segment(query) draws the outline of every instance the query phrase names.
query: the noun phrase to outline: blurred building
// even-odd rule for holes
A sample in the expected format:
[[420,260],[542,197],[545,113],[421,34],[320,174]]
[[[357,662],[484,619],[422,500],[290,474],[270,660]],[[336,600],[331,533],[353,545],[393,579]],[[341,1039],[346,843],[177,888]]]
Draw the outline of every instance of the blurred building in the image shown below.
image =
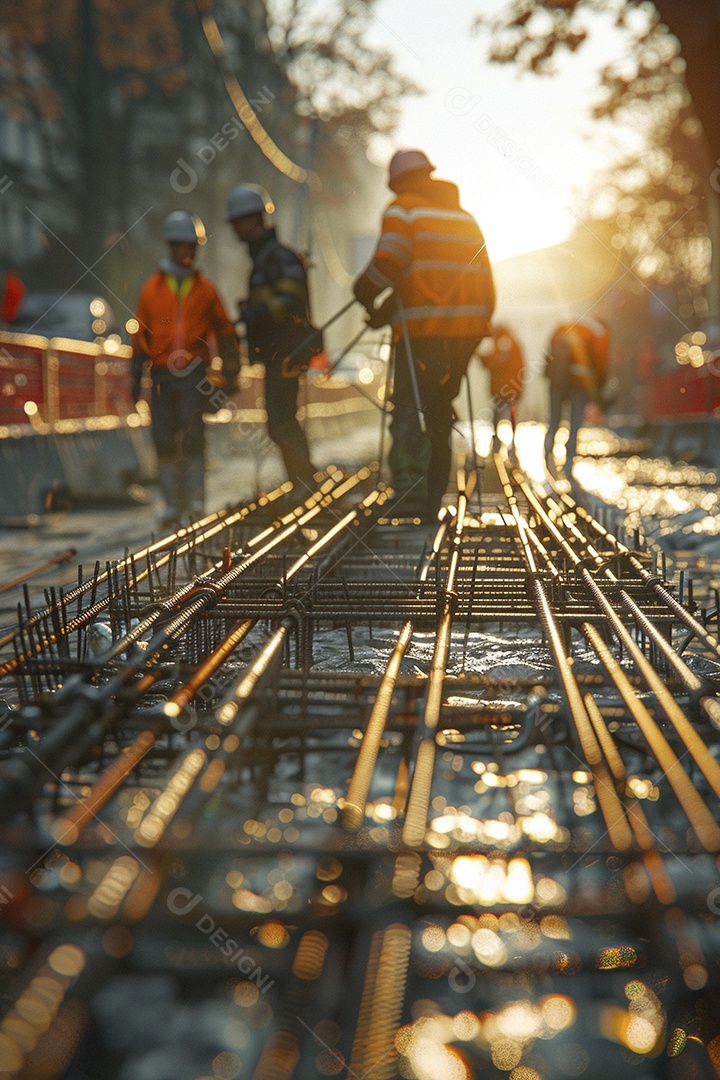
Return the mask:
[[126,0],[119,20],[116,6],[99,0],[44,0],[28,21],[19,2],[11,0],[0,9],[0,228],[8,241],[0,253],[0,272],[17,267],[29,287],[71,288],[86,271],[81,287],[106,294],[123,321],[133,310],[139,284],[159,255],[162,220],[171,209],[192,209],[204,219],[210,241],[200,263],[219,283],[231,310],[244,288],[242,253],[223,219],[227,190],[241,180],[263,184],[274,196],[280,237],[306,251],[313,271],[316,310],[322,315],[341,295],[344,300],[353,274],[353,237],[360,229],[375,230],[383,199],[381,174],[368,164],[361,146],[330,153],[320,121],[295,115],[292,87],[269,46],[266,6],[261,0],[216,0],[212,10],[222,33],[229,68],[235,73],[263,126],[290,157],[306,168],[322,170],[321,183],[312,194],[278,173],[255,145],[230,100],[195,9],[179,0],[150,4],[145,0]]

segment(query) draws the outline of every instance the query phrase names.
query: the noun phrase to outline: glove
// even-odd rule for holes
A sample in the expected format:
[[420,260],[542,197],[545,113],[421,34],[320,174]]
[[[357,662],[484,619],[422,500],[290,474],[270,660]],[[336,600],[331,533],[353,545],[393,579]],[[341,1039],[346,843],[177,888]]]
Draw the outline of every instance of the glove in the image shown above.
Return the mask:
[[267,304],[263,303],[259,303],[239,302],[239,320],[248,324],[268,314]]
[[373,301],[380,290],[375,286],[369,282],[365,273],[362,273],[353,286],[353,294],[360,304],[370,313],[373,311]]
[[367,320],[368,327],[378,329],[390,323],[391,322],[396,310],[395,296],[392,292],[380,305],[378,308],[373,308],[368,312],[369,316]]

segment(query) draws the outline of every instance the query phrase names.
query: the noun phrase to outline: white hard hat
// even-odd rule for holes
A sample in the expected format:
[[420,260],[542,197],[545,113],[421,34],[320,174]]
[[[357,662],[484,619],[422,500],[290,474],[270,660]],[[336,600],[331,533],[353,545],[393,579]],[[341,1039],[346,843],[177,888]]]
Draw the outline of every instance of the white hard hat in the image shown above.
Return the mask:
[[403,149],[395,152],[389,163],[389,177],[391,181],[404,174],[418,170],[422,170],[430,172],[434,171],[436,167],[422,150],[416,149]]
[[235,187],[229,192],[226,209],[226,221],[231,222],[237,218],[256,213],[272,213],[275,209],[269,194],[260,186],[246,184]]
[[197,243],[202,245],[206,243],[206,233],[202,221],[195,215],[187,211],[174,211],[165,218],[163,234],[166,241],[171,242],[182,242]]

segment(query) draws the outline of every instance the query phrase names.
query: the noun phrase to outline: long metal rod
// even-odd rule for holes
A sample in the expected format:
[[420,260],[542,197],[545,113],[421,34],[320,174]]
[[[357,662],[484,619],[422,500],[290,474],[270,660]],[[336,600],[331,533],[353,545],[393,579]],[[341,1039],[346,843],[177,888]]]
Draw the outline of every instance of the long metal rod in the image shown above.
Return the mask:
[[560,634],[555,623],[544,587],[537,576],[531,581],[531,588],[535,596],[539,616],[545,630],[583,754],[590,768],[596,795],[611,841],[616,849],[623,851],[631,846],[631,835],[622,805],[619,800],[606,765],[582,695],[569,665]]
[[584,567],[581,572],[583,580],[612,626],[613,631],[617,636],[665,714],[670,721],[716,795],[720,798],[720,766],[710,752],[708,748],[673,697],[667,687],[626,628],[588,571]]
[[[57,700],[66,702],[61,718],[53,723],[27,762],[16,760],[10,763],[0,781],[0,790],[4,795],[0,812],[10,813],[28,804],[44,777],[44,769],[49,768],[59,775],[67,764],[76,759],[89,736],[86,727],[91,720],[98,737],[114,724],[124,711],[113,698],[143,670],[155,665],[195,619],[218,602],[218,600],[247,568],[315,517],[328,502],[340,497],[370,475],[370,469],[365,468],[336,485],[331,478],[310,498],[295,521],[278,530],[260,547],[226,570],[222,559],[213,574],[203,575],[178,591],[171,604],[164,604],[163,611],[177,610],[175,616],[154,635],[140,660],[129,661],[100,691],[75,680],[67,682]],[[139,624],[106,654],[105,660],[113,659],[139,637],[138,628],[144,633],[158,620],[156,614]],[[175,718],[178,714],[175,704],[168,702]]]
[[619,693],[630,715],[637,724],[669,783],[701,843],[707,850],[714,851],[720,849],[720,829],[679,759],[645,705],[638,697],[625,672],[618,663],[600,634],[591,624],[587,623],[582,626],[583,633],[592,645]]
[[[552,653],[557,673],[564,692],[571,718],[574,724],[582,752],[590,768],[595,792],[613,847],[625,851],[631,846],[632,838],[623,808],[611,779],[602,751],[583,697],[569,662],[558,626],[554,618],[544,585],[538,573],[534,556],[527,538],[528,531],[519,514],[516,500],[511,504],[530,576],[529,585],[535,601],[536,609]],[[512,489],[502,455],[496,455],[496,463],[505,490]],[[552,561],[537,537],[536,547],[547,566],[552,568]]]
[[[278,499],[291,489],[287,482],[262,499],[229,514],[213,514],[208,518],[139,551],[115,564],[112,570],[107,570],[66,593],[64,599],[65,606],[78,600],[89,591],[95,593],[99,585],[110,581],[113,575],[144,558],[148,564],[146,570],[134,572],[132,583],[134,588],[151,575],[151,567],[155,571],[226,529],[238,523],[261,506]],[[110,587],[108,593],[65,624],[63,628],[64,637],[71,635],[98,617],[119,594]],[[45,649],[58,643],[57,633],[51,633],[38,639],[30,651],[23,650],[11,660],[0,665],[0,679],[15,672],[26,659],[40,654]],[[25,629],[39,627],[54,611],[50,606],[30,616],[25,625]],[[171,543],[174,537],[182,539],[183,533],[189,534],[186,540],[159,558],[154,558],[155,553],[160,551]],[[13,631],[0,639],[0,648],[16,639],[18,631]]]
[[337,369],[342,361],[348,354],[353,347],[357,344],[367,331],[368,327],[364,325],[343,348],[340,353],[333,362],[331,366],[327,371],[323,373],[318,381],[323,382],[328,381],[331,376]]
[[[580,629],[591,643],[649,743],[653,752],[668,778],[700,841],[707,850],[717,850],[720,843],[720,831],[707,807],[667,741],[646,708],[638,699],[625,674],[615,660],[601,636],[592,624],[585,622]],[[552,522],[538,499],[532,496],[532,505],[545,524],[577,567],[583,582],[633,661],[645,682],[655,695],[659,704],[673,725],[716,794],[720,795],[720,767],[646,657],[641,651],[586,567],[579,566],[582,560]],[[588,544],[593,561],[602,562],[598,552]],[[525,482],[522,488],[527,495],[533,496]]]
[[61,565],[69,560],[77,553],[75,548],[69,548],[57,554],[48,560],[34,568],[22,574],[9,582],[7,582],[0,586],[0,594],[4,593],[33,578],[41,574],[45,571],[55,566]]
[[[344,305],[329,318],[322,326],[315,328],[288,354],[281,361],[284,369],[291,366],[291,361],[301,354],[330,326],[335,322],[353,306],[357,301],[354,297]],[[366,329],[364,326],[363,333]]]
[[[113,761],[97,778],[88,794],[74,806],[71,811],[54,825],[53,833],[60,842],[75,843],[81,830],[122,784],[156,742],[159,733],[148,729],[141,732],[129,746],[123,749]],[[255,623],[251,620],[245,620],[235,628],[199,666],[188,681],[179,688],[166,703],[164,709],[165,715],[172,719],[179,717],[182,711],[196,695],[200,688],[208,682],[227,658],[242,641]]]
[[[678,653],[641,610],[637,604],[624,589],[619,589],[618,596],[628,612],[643,632],[653,643],[691,692],[697,695],[705,688],[702,680],[692,671]],[[582,535],[568,515],[558,508],[563,522],[577,540],[584,543],[589,556],[612,585],[616,587],[622,583],[606,564],[599,552]],[[703,694],[699,699],[699,703],[713,724],[720,727],[720,701],[708,694]],[[593,577],[591,591],[595,599],[600,595],[597,582]],[[656,670],[645,659],[645,677]],[[666,692],[664,685],[655,675],[655,686],[661,685]],[[644,654],[633,644],[635,653],[644,658]],[[643,569],[635,559],[635,569]]]
[[442,598],[442,608],[437,627],[432,661],[428,679],[427,695],[423,719],[422,734],[412,778],[402,837],[405,844],[411,847],[416,847],[422,844],[425,838],[436,749],[436,733],[439,721],[450,646],[452,625],[457,599],[455,585],[469,497],[474,481],[472,476],[468,491],[460,489],[457,510],[449,542],[450,556]]
[[629,823],[633,832],[636,842],[642,853],[642,860],[652,887],[659,901],[664,904],[672,904],[676,898],[676,891],[657,848],[654,836],[638,798],[629,792],[625,766],[603,716],[592,694],[587,692],[584,696],[586,708],[619,794],[625,805]]
[[658,598],[701,641],[706,647],[720,656],[720,642],[717,636],[710,634],[707,630],[668,590],[665,585],[648,571],[628,547],[610,533],[583,507],[576,503],[568,495],[563,495],[564,501],[608,543],[620,554],[624,556],[646,585],[654,591]]
[[[240,573],[246,570],[298,528],[302,526],[319,511],[322,502],[343,475],[338,473],[326,481],[301,504],[272,525],[264,529],[247,544],[247,548],[255,547],[269,536],[267,543],[259,550],[243,557],[231,567],[229,584]],[[183,586],[165,600],[156,605],[149,615],[142,619],[95,662],[96,671],[119,655],[145,636],[169,611],[175,611],[200,584],[211,588],[214,584],[212,575],[219,573],[227,567],[224,558],[217,561],[209,571]],[[14,672],[23,661],[40,654],[42,650],[57,643],[59,637],[55,633],[39,639],[29,653],[25,652],[0,666],[0,679]],[[106,597],[74,619],[68,621],[62,632],[68,636],[99,615],[120,592],[111,590]],[[259,504],[252,504],[234,514],[229,522],[213,525],[201,535],[203,541],[210,538],[229,524],[243,520]],[[188,540],[161,560],[154,561],[155,568],[169,561],[172,556],[180,556],[195,545]],[[288,491],[289,487],[283,485],[272,494],[276,499]],[[149,569],[138,575],[134,582],[135,586],[149,573]],[[287,529],[281,533],[280,528],[283,524]],[[66,599],[73,598],[69,592]]]
[[[397,641],[386,666],[356,760],[344,805],[341,814],[341,823],[347,831],[357,831],[364,822],[367,799],[401,664],[414,632],[412,621],[408,620],[402,625]],[[419,582],[424,582],[442,545],[448,523],[443,519],[436,533],[432,547],[426,554],[422,562],[419,575]]]
[[[287,635],[292,627],[292,618],[285,618],[257,654],[255,658],[229,692],[224,703],[217,712],[217,718],[220,724],[236,733],[248,729],[250,718],[255,719],[255,710],[246,716],[245,711],[258,687],[278,657]],[[292,564],[285,576],[286,582],[296,576],[309,560],[346,532],[359,513],[370,511],[378,499],[378,491],[374,490],[341,519]],[[185,798],[190,793],[196,778],[209,796],[215,785],[212,769],[219,774],[215,761],[221,761],[221,769],[225,767],[224,759],[228,759],[242,746],[238,738],[229,751],[226,741],[213,753],[204,754],[202,762],[187,784],[177,791],[175,812]],[[156,828],[142,833],[143,846],[154,846],[163,834],[164,829],[159,822]],[[349,489],[371,473],[365,469],[339,486]],[[166,715],[176,715],[176,705],[168,703],[171,712]]]

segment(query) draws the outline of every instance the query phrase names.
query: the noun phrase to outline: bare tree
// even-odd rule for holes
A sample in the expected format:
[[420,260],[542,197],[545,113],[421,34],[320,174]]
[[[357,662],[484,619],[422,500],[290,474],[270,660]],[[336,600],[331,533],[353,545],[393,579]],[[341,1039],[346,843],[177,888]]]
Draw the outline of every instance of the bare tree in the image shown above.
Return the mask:
[[360,3],[355,0],[339,0],[329,7],[310,0],[266,0],[266,29],[269,46],[286,73],[294,91],[294,111],[300,116],[318,117],[325,123],[331,123],[336,134],[348,128],[356,139],[366,140],[373,132],[391,132],[397,123],[401,97],[418,89],[412,81],[397,71],[392,52],[368,45],[365,35],[372,21],[375,1]]
[[[720,161],[720,111],[717,107],[715,60],[720,49],[720,0],[601,0],[511,0],[496,17],[479,16],[476,26],[490,32],[490,59],[495,62],[517,64],[521,69],[541,75],[552,73],[563,50],[573,52],[581,48],[591,32],[590,13],[601,15],[626,32],[628,51],[619,63],[608,65],[599,73],[603,96],[595,110],[595,116],[617,116],[630,109],[646,121],[655,169],[648,172],[644,195],[652,197],[653,183],[667,185],[664,193],[657,188],[657,196],[672,203],[688,226],[686,233],[691,249],[697,237],[697,219],[687,212],[686,199],[702,199],[712,244],[712,269],[707,288],[707,314],[714,320],[720,320],[720,189],[718,165]],[[705,158],[693,147],[685,160],[668,153],[671,148],[678,150],[683,138],[669,139],[676,126],[678,136],[702,134]],[[694,126],[686,111],[689,103],[701,128]],[[687,191],[689,166],[696,179]],[[695,258],[703,245],[694,244]]]

